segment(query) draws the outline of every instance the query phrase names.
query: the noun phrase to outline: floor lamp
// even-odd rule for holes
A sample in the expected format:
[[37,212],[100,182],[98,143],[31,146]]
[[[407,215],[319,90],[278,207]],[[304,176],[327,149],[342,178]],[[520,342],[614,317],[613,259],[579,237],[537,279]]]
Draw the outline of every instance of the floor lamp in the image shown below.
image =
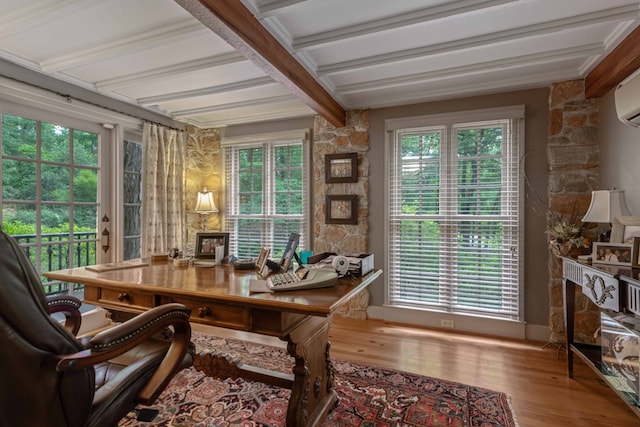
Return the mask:
[[207,216],[212,213],[217,213],[219,211],[215,204],[212,192],[207,191],[206,187],[200,192],[198,192],[198,197],[194,211],[201,215],[202,227],[203,231],[207,231]]

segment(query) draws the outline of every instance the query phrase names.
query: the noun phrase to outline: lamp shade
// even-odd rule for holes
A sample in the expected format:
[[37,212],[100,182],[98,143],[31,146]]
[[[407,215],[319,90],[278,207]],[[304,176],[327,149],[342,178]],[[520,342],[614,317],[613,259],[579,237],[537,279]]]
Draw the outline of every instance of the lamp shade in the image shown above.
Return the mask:
[[197,212],[206,213],[214,213],[219,211],[215,204],[212,193],[206,190],[206,186],[201,193],[199,191],[197,202],[194,210]]
[[623,190],[598,190],[592,192],[592,196],[590,205],[588,211],[582,219],[583,222],[602,223],[612,223],[614,218],[622,216],[627,216],[631,214],[626,202]]

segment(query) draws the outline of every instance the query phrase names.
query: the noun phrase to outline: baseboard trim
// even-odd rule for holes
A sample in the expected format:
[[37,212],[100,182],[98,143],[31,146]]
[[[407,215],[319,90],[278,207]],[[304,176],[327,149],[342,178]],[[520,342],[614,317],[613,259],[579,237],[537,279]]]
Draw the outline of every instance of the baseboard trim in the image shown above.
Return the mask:
[[[549,327],[544,325],[528,325],[524,322],[506,320],[435,312],[417,309],[380,306],[369,306],[367,312],[368,318],[379,319],[391,322],[441,329],[445,330],[450,329],[457,332],[465,332],[503,337],[507,338],[540,341],[547,341],[549,337]],[[453,324],[453,327],[443,327],[443,322]]]

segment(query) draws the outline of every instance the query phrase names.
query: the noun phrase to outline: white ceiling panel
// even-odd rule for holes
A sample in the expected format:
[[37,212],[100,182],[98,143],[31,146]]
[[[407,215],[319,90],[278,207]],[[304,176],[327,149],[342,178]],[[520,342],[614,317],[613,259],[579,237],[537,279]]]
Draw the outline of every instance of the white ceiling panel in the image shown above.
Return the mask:
[[[238,7],[246,6],[252,14],[344,109],[371,108],[545,86],[556,81],[583,77],[640,23],[640,0],[242,0],[238,0]],[[242,55],[173,0],[0,0],[3,17],[0,23],[0,59],[141,107],[174,119],[206,127],[217,127],[317,114],[288,87],[281,86],[261,67]]]
[[556,66],[546,65],[538,65],[526,67],[519,73],[515,73],[510,69],[479,73],[470,73],[462,75],[451,76],[444,73],[427,80],[399,85],[381,85],[376,89],[360,92],[354,91],[346,95],[347,101],[356,108],[376,108],[462,97],[506,91],[528,89],[547,86],[554,82],[562,81],[574,78],[571,70],[579,65],[582,61],[578,59],[563,61],[564,71],[560,70]]
[[[209,95],[197,96],[189,98],[172,100],[157,102],[155,104],[160,106],[165,110],[172,111],[187,110],[191,108],[201,108],[219,105],[254,101],[268,98],[275,99],[284,99],[288,102],[298,100],[284,88],[278,84],[272,81],[271,83],[260,86],[255,86],[242,90],[235,90],[231,92],[225,92]],[[146,103],[144,99],[140,102]]]
[[236,62],[216,67],[194,71],[186,72],[159,79],[150,79],[146,82],[142,82],[130,87],[123,88],[118,91],[135,99],[156,95],[210,88],[214,86],[218,86],[240,81],[264,77],[264,73],[250,63],[244,62]]
[[[212,34],[208,29],[204,29],[206,38],[201,33],[185,38],[148,48],[144,50],[124,53],[116,57],[94,61],[84,65],[65,70],[65,74],[82,80],[102,82],[118,78],[123,76],[123,70],[128,75],[170,68],[175,69],[184,69],[181,64],[187,65],[196,61],[209,68],[214,66],[216,58],[221,65],[232,61],[237,62],[246,60],[240,54],[230,55],[236,52],[228,44]],[[209,58],[209,62],[199,61],[204,58]]]

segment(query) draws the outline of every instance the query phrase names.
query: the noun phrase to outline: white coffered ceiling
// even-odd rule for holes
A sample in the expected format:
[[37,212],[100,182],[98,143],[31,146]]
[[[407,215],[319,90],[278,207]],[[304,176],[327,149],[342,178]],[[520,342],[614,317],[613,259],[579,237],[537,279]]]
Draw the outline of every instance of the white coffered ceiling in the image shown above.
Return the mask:
[[[241,0],[244,5],[270,33],[345,110],[383,107],[487,93],[546,86],[553,82],[583,77],[640,23],[639,0]],[[312,115],[313,111],[303,100],[233,48],[174,0],[0,0],[0,58],[61,80],[205,128]]]

